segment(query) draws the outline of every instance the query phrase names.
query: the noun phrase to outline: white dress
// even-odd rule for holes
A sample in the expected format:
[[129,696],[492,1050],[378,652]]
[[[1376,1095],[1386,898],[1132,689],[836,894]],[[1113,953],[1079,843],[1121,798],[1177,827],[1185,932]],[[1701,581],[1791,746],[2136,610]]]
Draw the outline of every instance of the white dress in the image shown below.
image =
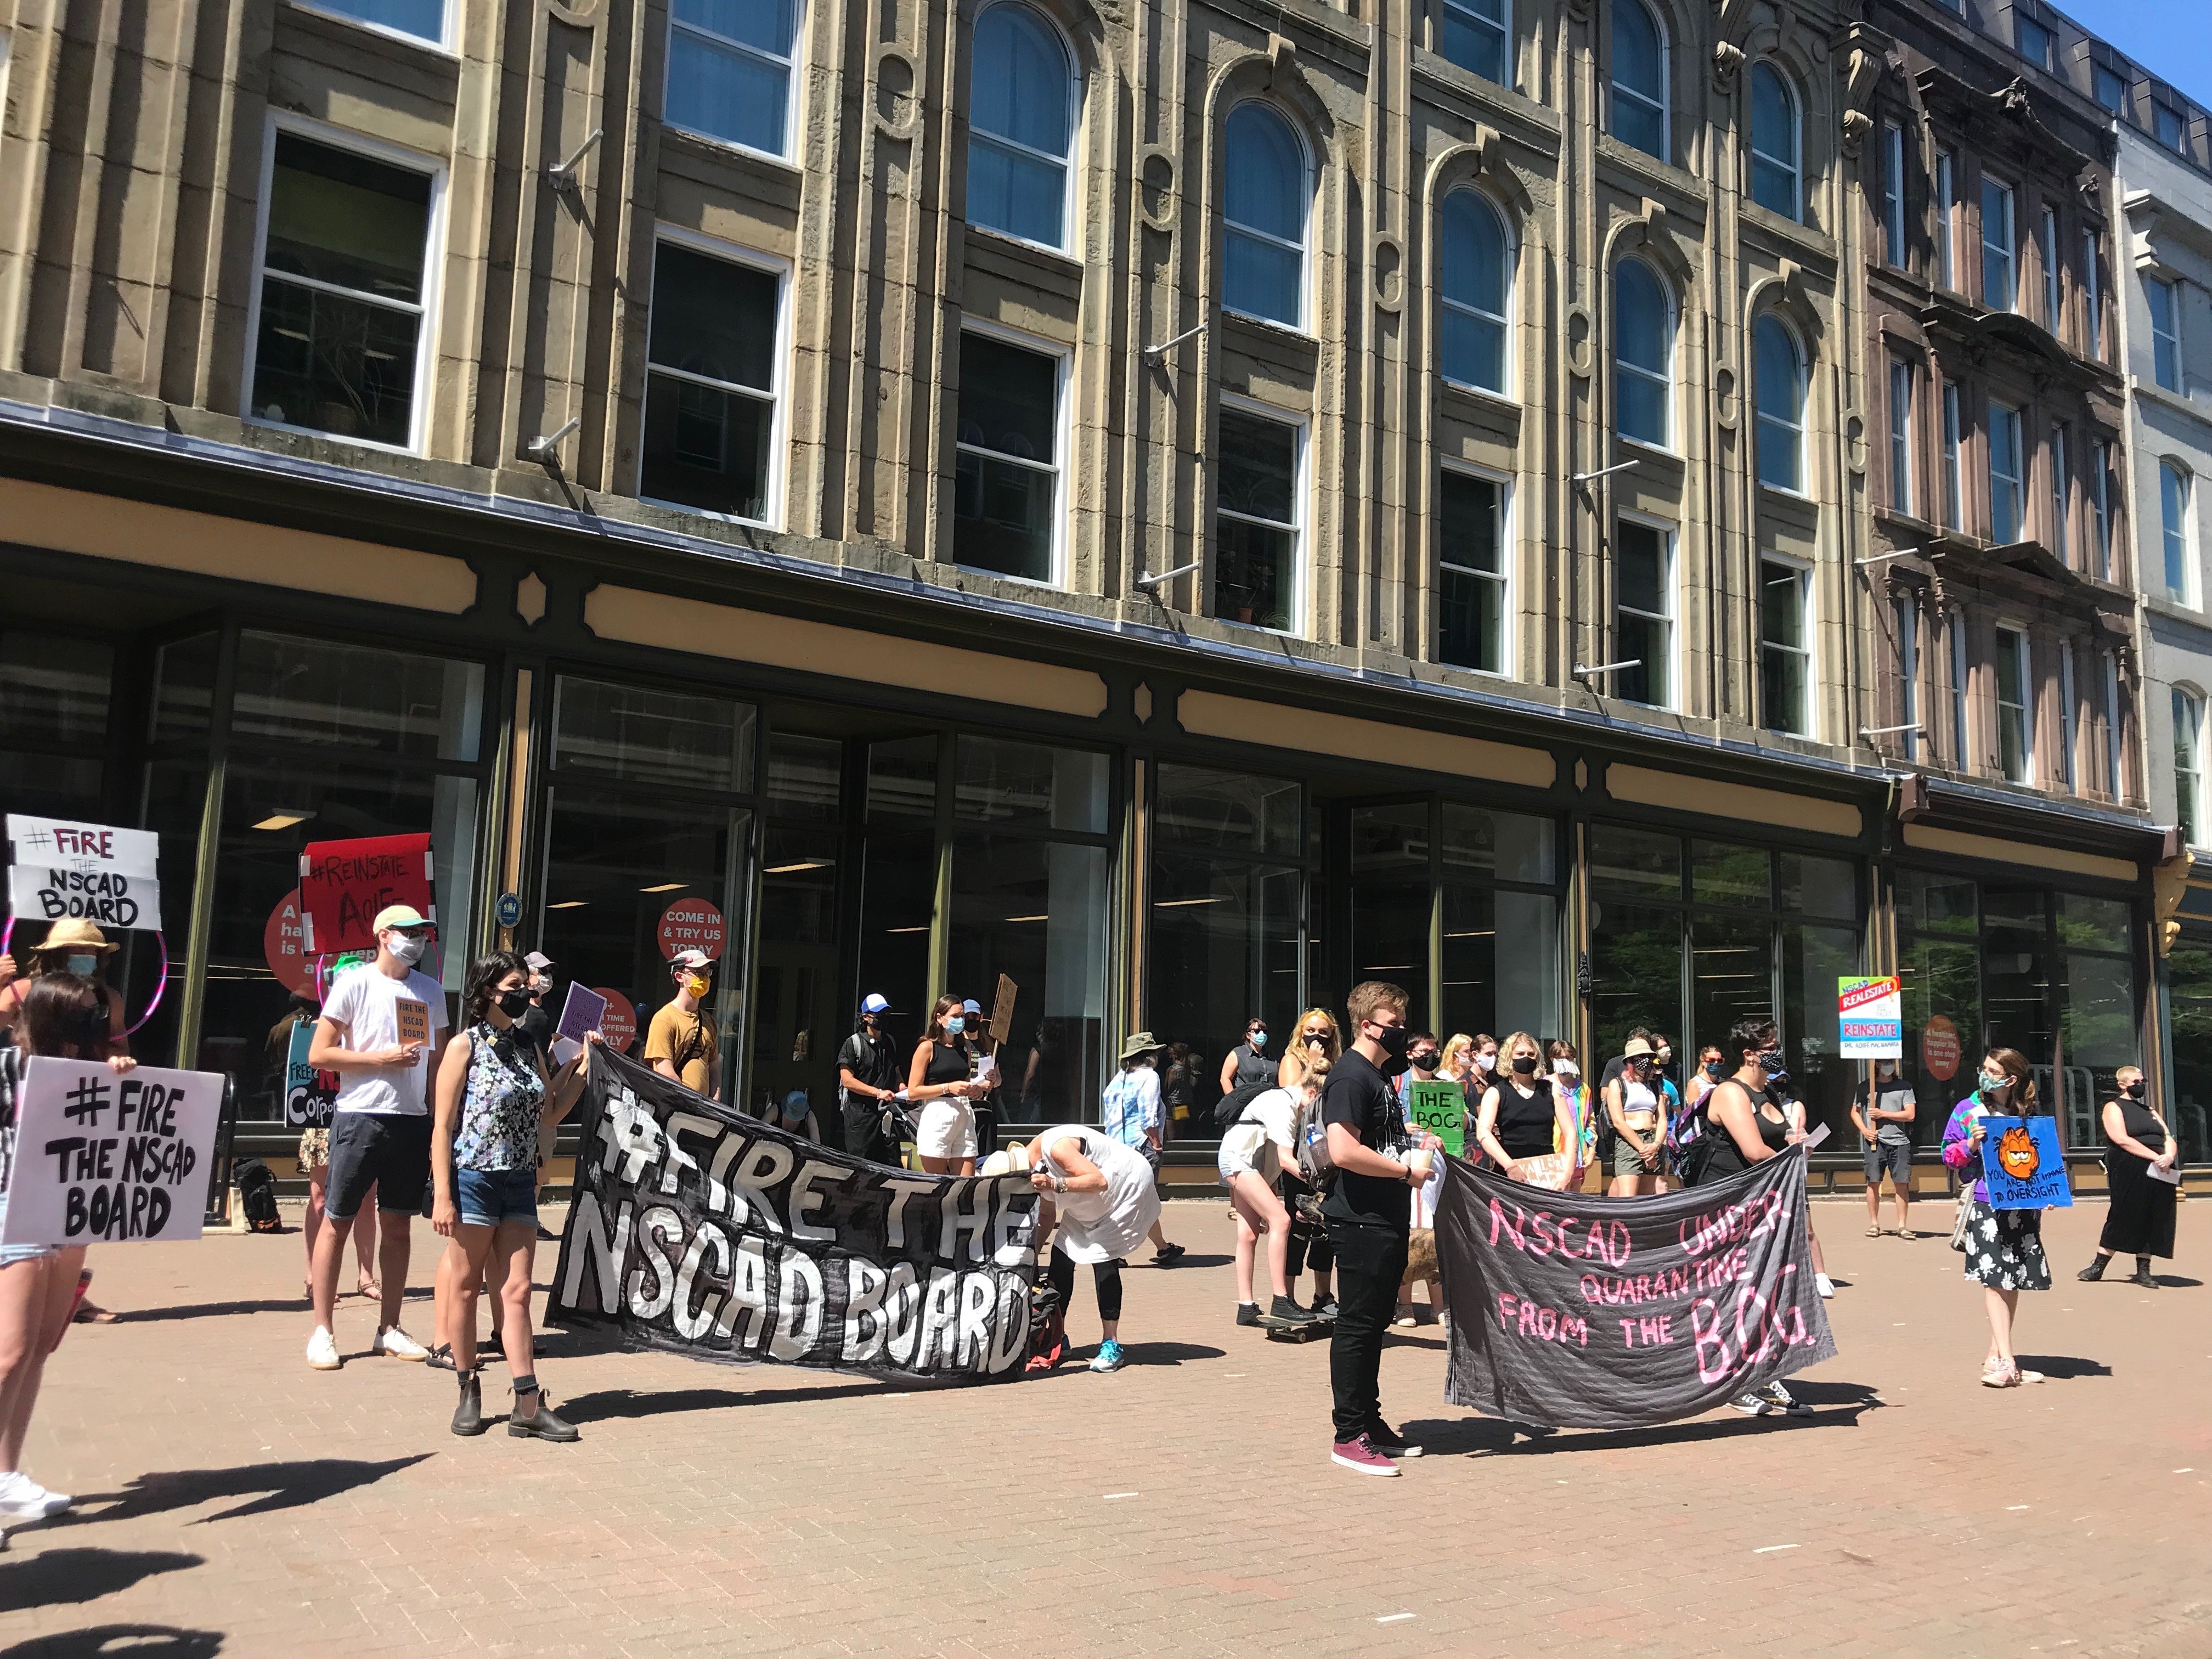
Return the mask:
[[1080,1153],[1103,1174],[1108,1184],[1103,1193],[1069,1193],[1053,1196],[1058,1219],[1054,1247],[1079,1264],[1092,1265],[1125,1257],[1146,1237],[1159,1214],[1160,1202],[1151,1167],[1138,1152],[1084,1125],[1062,1125],[1046,1130],[1037,1139],[1042,1164],[1064,1176],[1068,1171],[1052,1159],[1049,1149],[1071,1138],[1078,1142]]

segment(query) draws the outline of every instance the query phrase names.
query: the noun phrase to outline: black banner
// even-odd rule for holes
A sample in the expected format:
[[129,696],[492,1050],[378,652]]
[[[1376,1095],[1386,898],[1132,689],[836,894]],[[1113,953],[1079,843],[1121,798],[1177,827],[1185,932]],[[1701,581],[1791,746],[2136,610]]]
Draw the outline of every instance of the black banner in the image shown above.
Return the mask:
[[602,1046],[592,1054],[573,1203],[548,1310],[552,1322],[612,1331],[629,1344],[730,1363],[763,1361],[907,1376],[992,1376],[1019,1372],[1028,1356],[1038,1196],[1024,1176],[966,1179],[915,1174],[849,1157],[718,1104]]
[[1836,1348],[1814,1287],[1805,1220],[1805,1152],[1796,1146],[1723,1183],[1652,1196],[1616,1200],[1533,1188],[1452,1158],[1439,1203],[1435,1236],[1451,1320],[1447,1401],[1490,1414],[1558,1427],[1624,1428],[1653,1425],[1701,1413],[1835,1355]]

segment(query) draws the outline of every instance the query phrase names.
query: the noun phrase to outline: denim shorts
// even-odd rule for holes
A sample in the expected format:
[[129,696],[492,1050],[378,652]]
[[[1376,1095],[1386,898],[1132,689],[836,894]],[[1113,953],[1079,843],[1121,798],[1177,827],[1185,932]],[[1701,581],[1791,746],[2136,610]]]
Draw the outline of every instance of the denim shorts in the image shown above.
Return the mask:
[[[10,1266],[20,1262],[43,1259],[58,1255],[58,1247],[46,1245],[17,1244],[0,1246],[0,1267]],[[4,1190],[0,1190],[0,1224],[3,1224],[6,1212],[7,1196]]]
[[533,1168],[492,1171],[461,1168],[455,1171],[457,1206],[462,1224],[495,1226],[511,1222],[527,1222],[534,1227],[538,1219],[536,1171]]

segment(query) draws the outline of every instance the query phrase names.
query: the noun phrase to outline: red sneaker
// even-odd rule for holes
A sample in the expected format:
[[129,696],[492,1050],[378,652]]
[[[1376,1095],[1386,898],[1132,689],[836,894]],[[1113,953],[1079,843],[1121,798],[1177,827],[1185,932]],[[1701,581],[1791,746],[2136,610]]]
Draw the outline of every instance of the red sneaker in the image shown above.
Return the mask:
[[1401,1473],[1396,1464],[1375,1449],[1368,1435],[1363,1434],[1350,1441],[1333,1443],[1332,1462],[1364,1474],[1395,1478]]

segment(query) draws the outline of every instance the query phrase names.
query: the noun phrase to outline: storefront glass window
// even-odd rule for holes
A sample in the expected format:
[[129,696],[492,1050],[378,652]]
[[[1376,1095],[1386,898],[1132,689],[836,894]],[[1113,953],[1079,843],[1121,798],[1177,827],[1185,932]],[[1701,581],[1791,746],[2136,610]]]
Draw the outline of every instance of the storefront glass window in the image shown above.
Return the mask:
[[2212,1162],[2212,940],[2201,934],[2186,932],[2172,948],[2167,961],[2172,1039],[2169,1123],[2181,1139],[2184,1163]]
[[1602,892],[1646,896],[1668,901],[1682,897],[1681,876],[1682,849],[1680,837],[1608,824],[1592,825],[1589,833],[1589,875],[1594,890]]
[[[1737,1020],[1752,1018],[1776,1018],[1772,972],[1773,927],[1762,915],[1718,914],[1701,907],[1693,913],[1692,926],[1693,1021],[1697,1043],[1718,1042],[1726,1053],[1728,1033]],[[1802,1035],[1785,1023],[1784,1042],[1795,1059]],[[1670,1025],[1656,1027],[1676,1037],[1680,1049],[1683,1034]]]
[[19,629],[0,629],[0,797],[15,811],[42,816],[101,818],[113,648],[104,642]]
[[1702,840],[1691,842],[1692,866],[1691,896],[1698,905],[1749,906],[1764,909],[1773,904],[1770,852],[1766,849]]
[[158,648],[151,740],[157,744],[206,739],[211,730],[211,714],[220,644],[218,635],[210,632],[166,643]]
[[300,752],[379,753],[394,759],[474,762],[482,737],[483,673],[482,665],[371,647],[247,631],[240,635],[231,732],[233,747],[273,745]]
[[2136,1036],[2136,985],[2130,941],[2132,932],[2132,908],[2124,902],[2069,893],[2057,894],[2058,981],[2064,1072],[2063,1110],[2070,1146],[2090,1149],[2102,1141],[2097,1116],[2102,1102],[2114,1095],[2117,1068],[2143,1062]]
[[1674,1036],[1680,1052],[1685,1052],[1682,982],[1683,918],[1679,908],[1659,908],[1607,899],[1593,901],[1590,951],[1594,984],[1590,1008],[1595,1048],[1584,1058],[1585,1072],[1595,1078],[1607,1058],[1620,1054],[1629,1030],[1640,1027]]
[[722,792],[743,792],[750,789],[757,716],[752,708],[730,700],[564,676],[557,682],[554,764],[562,769],[629,783],[659,784]]
[[1425,800],[1353,808],[1351,817],[1352,982],[1380,979],[1402,986],[1411,994],[1405,1019],[1411,1029],[1424,1029],[1429,1024],[1428,966],[1431,913],[1430,802]]
[[937,878],[935,804],[940,740],[934,733],[872,744],[869,751],[866,841],[860,905],[861,993],[884,994],[892,1005],[889,1028],[903,1049],[920,1041],[936,991],[928,985]]
[[840,1138],[842,1126],[831,1127],[836,1082],[835,1058],[852,1013],[840,1000],[838,908],[842,744],[834,738],[779,732],[769,736],[766,750],[766,805],[757,947],[753,969],[752,1054],[747,1085],[750,1103],[763,1113],[795,1090],[805,1091],[826,1136]]
[[1519,1030],[1546,1038],[1562,1030],[1558,892],[1517,891],[1502,884],[1516,883],[1553,886],[1558,878],[1558,825],[1551,818],[1491,811],[1449,801],[1440,803],[1441,976],[1438,1035],[1487,1032],[1502,1037]]
[[2051,1031],[2048,1015],[2051,962],[2047,951],[2048,897],[2045,892],[1985,884],[1982,887],[1984,994],[1987,1046],[2014,1048],[2039,1067],[2047,1066],[2051,1056]]
[[1981,1056],[1982,1006],[1978,884],[1969,878],[1905,869],[1897,874],[1895,899],[1899,969],[1903,992],[1905,1072],[1914,1079],[1922,1107],[1911,1128],[1916,1146],[1936,1147],[1951,1107],[1969,1091]]
[[1807,1128],[1826,1123],[1832,1137],[1825,1146],[1829,1152],[1845,1152],[1853,1146],[1848,1109],[1852,1089],[1864,1074],[1865,1061],[1846,1061],[1839,1056],[1838,979],[1861,972],[1858,930],[1854,927],[1831,927],[1785,917],[1780,927],[1783,993],[1781,1022],[1796,1063],[1792,1085],[1807,1109]]

